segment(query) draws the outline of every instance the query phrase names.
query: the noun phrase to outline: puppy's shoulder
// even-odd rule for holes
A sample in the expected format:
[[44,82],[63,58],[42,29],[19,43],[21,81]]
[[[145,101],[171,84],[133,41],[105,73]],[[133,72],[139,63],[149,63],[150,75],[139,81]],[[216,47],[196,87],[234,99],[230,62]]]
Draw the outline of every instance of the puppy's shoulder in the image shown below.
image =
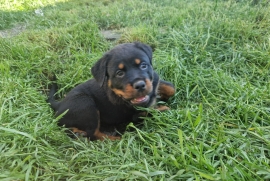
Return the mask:
[[89,79],[91,80],[88,80],[85,82],[81,84],[76,87],[77,88],[80,90],[83,90],[87,92],[93,92],[100,91],[101,89],[101,88],[98,82],[94,79]]
[[79,84],[72,89],[69,93],[70,94],[79,94],[77,93],[81,94],[81,93],[85,94],[90,95],[99,90],[100,88],[98,84],[95,80],[96,79],[89,79],[91,80],[87,80],[87,81],[80,84]]

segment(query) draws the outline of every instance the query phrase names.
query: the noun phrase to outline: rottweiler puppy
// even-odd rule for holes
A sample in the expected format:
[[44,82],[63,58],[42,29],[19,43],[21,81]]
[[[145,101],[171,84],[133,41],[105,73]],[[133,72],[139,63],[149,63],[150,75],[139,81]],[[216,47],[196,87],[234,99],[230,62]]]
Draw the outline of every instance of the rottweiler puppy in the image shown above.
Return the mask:
[[[159,79],[158,74],[152,69],[152,49],[148,45],[138,42],[130,43],[120,44],[104,54],[95,64],[91,69],[92,75],[95,77],[77,86],[69,92],[63,100],[59,102],[55,100],[54,95],[57,90],[57,83],[53,84],[49,93],[48,101],[55,112],[57,116],[65,113],[58,123],[59,126],[64,126],[71,129],[74,133],[79,133],[87,137],[91,140],[102,140],[106,138],[113,140],[120,139],[120,137],[106,134],[100,130],[101,127],[112,126],[116,126],[123,123],[136,122],[145,114],[135,107],[149,107],[154,106],[157,100],[167,101],[175,93],[175,89],[172,83]],[[164,106],[156,108],[162,111],[168,108]]]

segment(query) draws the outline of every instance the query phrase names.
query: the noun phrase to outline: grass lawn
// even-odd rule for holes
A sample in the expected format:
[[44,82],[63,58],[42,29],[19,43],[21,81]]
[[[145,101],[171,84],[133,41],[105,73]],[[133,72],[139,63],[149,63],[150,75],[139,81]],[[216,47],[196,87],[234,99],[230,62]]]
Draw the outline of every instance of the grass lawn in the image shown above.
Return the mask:
[[[270,180],[270,26],[270,2],[266,0],[103,0],[16,0],[1,0],[0,5],[0,159],[0,180],[116,180],[257,180]],[[120,141],[100,141],[90,142],[85,139],[71,139],[57,125],[57,120],[46,101],[46,90],[50,83],[48,75],[56,72],[60,89],[58,94],[63,97],[74,86],[91,78],[90,68],[105,52],[118,43],[139,41],[149,44],[154,50],[154,67],[163,79],[173,82],[177,90],[176,95],[165,104],[172,109],[162,113],[152,110],[153,118],[145,118],[144,124],[139,127],[130,124]],[[106,30],[114,31],[122,36],[115,41],[108,41],[101,33]]]

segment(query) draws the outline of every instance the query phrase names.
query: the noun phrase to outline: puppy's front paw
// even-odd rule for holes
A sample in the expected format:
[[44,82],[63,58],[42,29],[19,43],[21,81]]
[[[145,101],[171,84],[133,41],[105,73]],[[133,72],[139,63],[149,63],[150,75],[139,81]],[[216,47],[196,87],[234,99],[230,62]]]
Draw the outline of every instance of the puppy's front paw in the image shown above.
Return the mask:
[[154,109],[161,111],[165,111],[171,109],[169,107],[165,106],[161,106],[163,105],[159,106],[156,106]]
[[121,137],[117,136],[109,136],[107,137],[111,140],[121,140]]

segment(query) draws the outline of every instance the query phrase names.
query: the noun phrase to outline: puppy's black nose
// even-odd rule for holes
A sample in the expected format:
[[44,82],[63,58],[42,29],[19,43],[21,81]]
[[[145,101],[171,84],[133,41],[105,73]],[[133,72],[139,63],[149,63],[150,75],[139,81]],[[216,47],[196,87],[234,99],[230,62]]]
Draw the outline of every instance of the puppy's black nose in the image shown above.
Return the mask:
[[137,90],[145,90],[146,87],[144,86],[146,86],[144,81],[138,81],[133,84],[133,88]]

